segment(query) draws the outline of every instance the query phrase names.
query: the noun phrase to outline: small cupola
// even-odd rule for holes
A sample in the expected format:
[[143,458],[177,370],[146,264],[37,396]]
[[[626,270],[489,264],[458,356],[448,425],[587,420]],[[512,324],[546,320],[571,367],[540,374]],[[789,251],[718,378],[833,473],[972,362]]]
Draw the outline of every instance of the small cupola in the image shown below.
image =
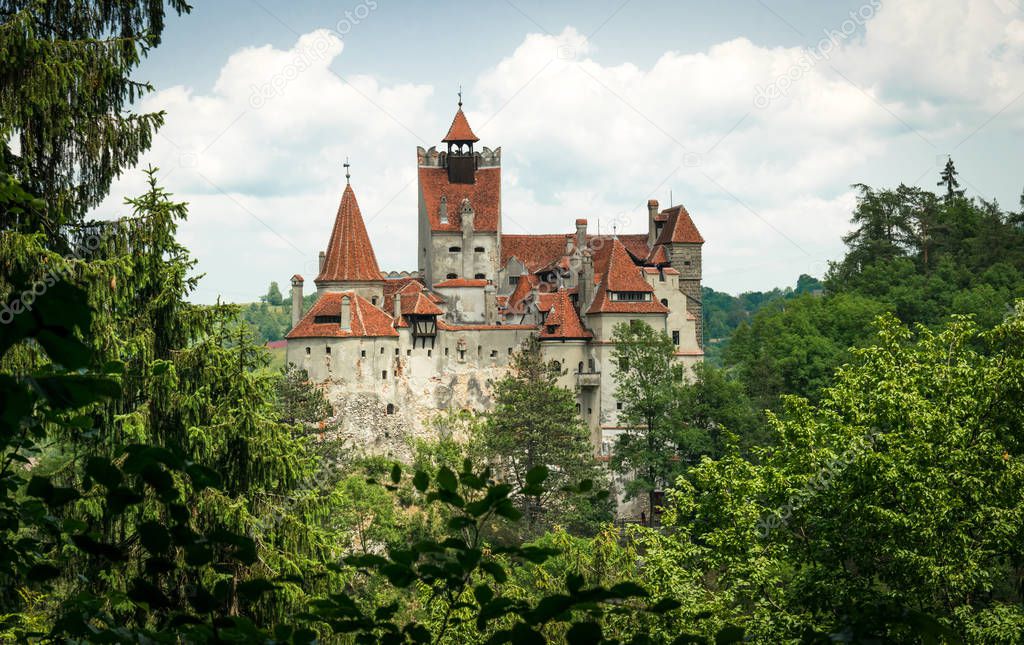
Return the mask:
[[473,146],[479,139],[473,132],[462,109],[462,93],[460,88],[459,95],[458,108],[448,132],[442,141],[448,145],[444,163],[448,171],[449,183],[471,184],[475,183],[475,173],[477,165],[477,161]]

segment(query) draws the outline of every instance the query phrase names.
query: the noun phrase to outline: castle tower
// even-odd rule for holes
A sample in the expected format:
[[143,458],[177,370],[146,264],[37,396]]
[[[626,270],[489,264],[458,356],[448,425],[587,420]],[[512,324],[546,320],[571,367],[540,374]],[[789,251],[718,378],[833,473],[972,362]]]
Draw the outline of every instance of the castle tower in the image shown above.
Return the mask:
[[346,186],[344,190],[326,251],[323,256],[320,272],[315,282],[319,294],[353,290],[376,306],[383,303],[384,278],[380,270],[353,190],[349,182],[348,165],[346,161]]
[[426,151],[420,146],[417,150],[418,172],[419,228],[418,270],[427,287],[452,279],[496,281],[501,255],[501,201],[500,148],[476,150],[474,145],[479,141],[462,109],[461,92],[458,107],[442,144],[447,148],[439,153],[435,146]]

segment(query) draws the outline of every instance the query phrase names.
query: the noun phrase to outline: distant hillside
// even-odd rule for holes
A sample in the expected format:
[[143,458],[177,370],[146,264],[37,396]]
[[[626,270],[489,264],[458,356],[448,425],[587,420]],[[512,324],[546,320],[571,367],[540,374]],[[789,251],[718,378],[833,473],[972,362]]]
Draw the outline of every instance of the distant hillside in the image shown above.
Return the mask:
[[803,273],[797,280],[796,287],[776,288],[767,292],[747,292],[735,296],[706,287],[702,289],[703,298],[704,332],[706,359],[717,365],[721,365],[721,353],[732,334],[740,324],[746,321],[757,311],[766,304],[778,300],[790,299],[806,293],[814,295],[823,293],[823,285],[821,281]]
[[[240,303],[242,320],[251,326],[260,344],[265,344],[266,342],[282,340],[291,327],[291,309],[290,300],[286,300],[281,304],[270,304],[264,300],[258,302],[248,303]],[[316,293],[305,295],[303,311],[308,311],[316,299]]]

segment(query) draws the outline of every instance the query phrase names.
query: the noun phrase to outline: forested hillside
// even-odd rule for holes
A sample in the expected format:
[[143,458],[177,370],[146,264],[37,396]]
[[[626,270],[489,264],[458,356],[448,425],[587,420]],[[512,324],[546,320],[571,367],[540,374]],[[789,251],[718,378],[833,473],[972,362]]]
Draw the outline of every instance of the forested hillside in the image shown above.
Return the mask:
[[[300,370],[274,370],[238,306],[193,304],[195,261],[176,234],[189,209],[161,186],[161,170],[134,168],[163,121],[163,114],[139,112],[138,98],[151,89],[133,76],[143,54],[159,44],[167,12],[188,12],[184,1],[26,1],[0,4],[0,294],[0,639],[11,642],[196,643],[254,642],[577,643],[1021,643],[1024,620],[1024,214],[961,194],[951,162],[938,195],[919,188],[861,188],[845,258],[831,267],[823,287],[803,276],[794,291],[710,299],[716,335],[736,326],[719,367],[707,363],[685,373],[670,338],[641,322],[617,326],[613,352],[623,428],[606,464],[595,460],[573,398],[531,342],[520,348],[509,374],[494,385],[495,409],[479,416],[455,411],[435,421],[439,441],[414,443],[412,463],[400,464],[336,440],[331,404]],[[90,216],[122,172],[144,173],[147,188],[117,212]],[[645,505],[645,524],[613,524],[610,498],[618,492]],[[270,288],[266,312],[287,309]]]

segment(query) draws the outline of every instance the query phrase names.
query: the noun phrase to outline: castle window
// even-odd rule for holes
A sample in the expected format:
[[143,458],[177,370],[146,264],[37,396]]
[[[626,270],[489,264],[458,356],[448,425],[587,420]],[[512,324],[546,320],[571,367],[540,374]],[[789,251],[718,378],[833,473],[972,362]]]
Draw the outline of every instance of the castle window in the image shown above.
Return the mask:
[[663,306],[668,307],[669,305],[668,300],[663,298],[661,301],[660,301]]
[[589,407],[587,409],[587,414],[590,415],[592,414],[592,409],[593,408]]
[[433,350],[429,349],[427,351],[427,356],[430,357],[432,356],[432,351]]
[[486,248],[482,246],[478,246],[474,248],[474,252],[479,253],[484,253]]
[[366,356],[366,350],[361,350],[361,352],[360,353],[362,358],[365,358]]
[[584,370],[584,364],[581,360],[578,364],[578,373],[580,373],[582,374]]
[[576,403],[576,413],[579,414],[581,413],[582,409],[582,407],[580,403]]
[[691,265],[691,261],[690,260],[686,260],[683,262],[684,266],[689,266]]
[[371,299],[371,304],[375,306],[377,305],[377,302],[378,300],[376,296],[373,296]]
[[399,348],[395,348],[395,356],[399,356],[400,355],[400,351]]
[[474,278],[478,280],[486,279],[485,274],[481,273],[476,273],[478,274],[475,274]]
[[383,371],[382,372],[382,380],[386,380],[388,372],[385,370]]
[[507,351],[509,356],[511,356],[513,353],[513,348],[511,347],[509,347]]
[[616,409],[618,410],[622,410],[623,406],[622,402],[621,401],[617,401],[616,404]]
[[453,246],[449,247],[448,251],[453,253],[460,252],[461,252],[461,247],[457,246]]
[[455,279],[457,278],[457,274],[453,273],[448,273],[446,276],[447,279]]
[[663,268],[659,268],[659,281],[661,282],[665,282],[665,274]]
[[390,403],[388,403],[386,407],[386,414],[389,415],[393,415],[395,412],[395,408],[394,404]]
[[305,350],[306,355],[310,355],[311,353],[311,349],[310,347],[306,347]]
[[588,370],[591,374],[595,372],[595,363],[594,359],[588,359]]
[[508,283],[509,285],[514,287],[515,286],[519,283],[520,277],[521,276],[509,276],[508,279]]
[[459,352],[459,356],[460,360],[464,360],[465,358],[465,350],[461,350],[460,348]]
[[556,326],[554,325],[547,325],[546,328],[548,334],[554,334],[556,331]]
[[648,292],[610,292],[611,300],[615,301],[634,302],[642,302],[651,300],[651,294]]
[[407,353],[406,354],[407,356],[411,356],[412,351],[411,349],[407,349]]
[[330,346],[326,346],[325,349],[325,353],[328,355],[332,354],[331,353],[331,348]]
[[444,355],[447,356],[449,355],[449,349],[450,348],[446,347],[444,349]]
[[386,348],[382,347],[380,349],[380,354],[382,354],[383,355],[385,351],[385,349]]
[[498,355],[498,351],[496,350],[492,350],[490,354],[491,359],[492,358],[496,358]]
[[680,343],[680,334],[679,330],[673,330],[672,333],[672,340],[675,345],[679,345]]

